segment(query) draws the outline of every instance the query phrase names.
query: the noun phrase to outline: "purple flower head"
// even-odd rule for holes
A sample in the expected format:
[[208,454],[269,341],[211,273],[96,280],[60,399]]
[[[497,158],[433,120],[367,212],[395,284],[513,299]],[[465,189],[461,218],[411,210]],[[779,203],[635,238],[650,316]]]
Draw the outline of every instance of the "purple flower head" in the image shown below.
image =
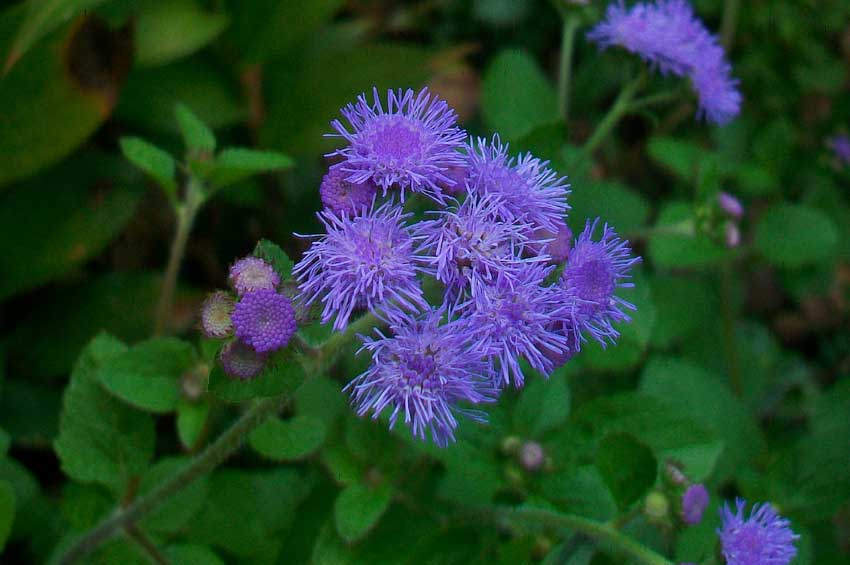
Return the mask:
[[454,440],[454,431],[457,426],[456,413],[484,422],[484,415],[477,411],[460,408],[457,404],[463,402],[473,404],[495,401],[499,391],[493,379],[490,363],[482,357],[481,352],[471,347],[472,333],[456,321],[441,324],[445,311],[436,309],[416,319],[407,316],[391,324],[392,336],[388,337],[378,332],[379,338],[364,337],[363,349],[372,353],[372,364],[368,370],[351,381],[345,388],[350,394],[358,415],[362,416],[371,411],[376,420],[386,408],[390,408],[389,423],[392,429],[401,414],[414,435],[424,440],[429,432],[433,441],[443,447]]
[[744,216],[744,207],[738,198],[727,192],[721,191],[718,195],[718,202],[721,209],[729,216],[734,219],[739,220]]
[[233,377],[244,379],[250,379],[260,374],[265,366],[268,355],[265,353],[259,353],[249,346],[238,340],[233,340],[225,345],[221,350],[219,354],[219,358],[225,373]]
[[706,488],[703,484],[693,484],[687,488],[683,495],[681,500],[682,518],[684,522],[690,525],[695,525],[700,523],[704,512],[709,502],[709,494]]
[[234,301],[231,295],[224,291],[215,291],[208,296],[204,302],[201,311],[201,324],[204,335],[209,338],[216,338],[220,339],[230,336],[233,330],[233,326],[231,316],[234,306]]
[[251,291],[263,289],[267,289],[271,290],[275,289],[280,282],[280,278],[271,265],[270,265],[262,259],[252,256],[248,256],[237,261],[231,266],[229,273],[229,279],[230,283],[240,296]]
[[850,135],[844,134],[838,134],[829,139],[827,143],[836,158],[840,164],[845,166],[850,165]]
[[320,299],[323,304],[322,323],[327,323],[336,315],[333,327],[337,332],[345,328],[354,309],[364,306],[371,311],[388,307],[411,312],[429,308],[416,275],[421,269],[421,258],[418,254],[418,242],[403,222],[410,216],[402,213],[402,209],[389,201],[378,208],[353,215],[325,211],[317,214],[326,229],[326,234],[318,237],[292,271],[298,280],[301,299],[306,305]]
[[604,49],[616,45],[636,54],[662,73],[689,77],[699,99],[698,115],[718,124],[726,124],[739,114],[742,101],[737,82],[731,75],[731,67],[727,61],[724,49],[696,16],[687,0],[656,0],[655,3],[638,3],[628,9],[622,1],[609,4],[604,20],[588,33],[588,38],[597,43]]
[[246,293],[236,305],[232,315],[236,336],[259,353],[267,353],[283,348],[289,341],[296,330],[295,313],[293,306],[289,298],[272,290],[258,290]]
[[717,530],[722,546],[722,552],[728,565],[788,565],[797,553],[794,543],[800,537],[791,530],[789,521],[778,515],[770,504],[755,504],[748,518],[744,517],[745,500],[737,499],[735,513],[726,503],[721,510],[721,527]]
[[444,201],[441,186],[453,186],[455,181],[446,174],[451,166],[463,166],[463,156],[458,151],[466,140],[466,133],[456,125],[457,115],[444,101],[433,95],[426,88],[416,93],[412,90],[389,90],[386,110],[376,88],[372,90],[374,102],[370,104],[363,93],[356,102],[340,110],[350,126],[345,126],[338,119],[330,123],[335,131],[348,142],[347,146],[329,155],[340,155],[344,160],[331,168],[346,172],[348,181],[359,184],[369,181],[382,188],[384,194],[393,186],[400,188],[403,203],[406,190],[422,193],[440,202]]
[[565,179],[547,166],[549,162],[543,162],[527,153],[515,158],[508,156],[508,144],[502,144],[498,135],[494,135],[491,141],[482,138],[470,143],[468,152],[469,168],[468,187],[471,192],[483,195],[491,194],[500,196],[502,204],[498,212],[503,219],[509,222],[521,221],[531,225],[532,231],[538,227],[556,231],[569,207],[566,201],[569,191]]
[[323,178],[319,190],[322,203],[325,208],[337,213],[346,212],[357,212],[364,208],[370,208],[377,191],[376,186],[369,180],[359,184],[352,183],[346,180],[347,174],[339,169],[331,169]]
[[463,203],[452,209],[437,212],[438,218],[421,222],[415,226],[415,232],[423,237],[423,247],[428,254],[426,271],[446,285],[449,295],[457,297],[461,291],[468,288],[473,277],[490,282],[498,272],[515,269],[521,262],[522,249],[526,241],[527,224],[502,220],[497,214],[503,204],[499,195],[488,195],[470,194]]
[[600,220],[596,219],[592,223],[588,221],[584,230],[578,237],[570,254],[562,275],[562,283],[565,288],[572,291],[578,299],[577,304],[577,315],[581,328],[604,345],[606,338],[613,342],[619,334],[612,326],[612,322],[629,321],[629,317],[624,310],[635,310],[635,306],[614,294],[618,288],[630,288],[634,286],[629,280],[631,276],[631,268],[640,261],[640,257],[634,257],[627,242],[620,239],[614,230],[605,223],[600,241],[593,241],[593,234]]
[[530,245],[531,249],[538,255],[544,254],[549,256],[551,263],[561,263],[567,260],[571,247],[573,233],[564,220],[560,220],[556,230],[552,230],[544,228],[538,228],[534,233],[532,239],[536,241]]
[[458,195],[466,192],[466,184],[469,172],[466,163],[462,165],[454,165],[448,168],[445,174],[453,182],[442,185],[443,191],[450,194]]
[[566,291],[558,286],[545,286],[544,281],[554,268],[540,263],[523,263],[512,274],[501,270],[490,284],[472,279],[472,299],[460,306],[463,311],[462,319],[476,338],[475,350],[489,352],[498,360],[500,374],[499,379],[503,386],[508,386],[512,381],[516,387],[521,387],[525,381],[519,361],[523,358],[536,370],[548,376],[556,368],[553,359],[568,352],[573,342],[559,326],[571,318],[575,300],[565,300]]

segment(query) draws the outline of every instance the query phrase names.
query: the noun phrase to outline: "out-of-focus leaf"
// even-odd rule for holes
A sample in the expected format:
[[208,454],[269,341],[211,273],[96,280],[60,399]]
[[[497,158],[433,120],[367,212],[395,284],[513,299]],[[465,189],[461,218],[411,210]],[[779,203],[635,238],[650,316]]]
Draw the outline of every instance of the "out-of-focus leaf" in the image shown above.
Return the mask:
[[540,480],[543,495],[551,502],[568,511],[579,515],[603,521],[609,520],[617,514],[617,503],[595,466],[588,465],[557,473],[543,476]]
[[519,400],[514,410],[514,424],[518,433],[532,437],[537,437],[561,425],[569,418],[570,408],[570,393],[565,370],[560,368],[547,380],[540,378],[530,379],[522,391]]
[[731,252],[705,236],[691,233],[662,233],[662,230],[682,230],[685,226],[684,222],[692,222],[695,214],[691,205],[683,202],[671,201],[662,208],[655,227],[659,232],[652,235],[649,244],[649,256],[656,265],[667,268],[705,267],[719,263],[727,259]]
[[211,170],[206,177],[212,188],[221,188],[237,182],[256,174],[280,170],[291,167],[294,163],[288,156],[276,152],[255,150],[244,148],[225,148],[216,158]]
[[61,406],[61,391],[43,382],[33,379],[10,379],[4,384],[3,392],[0,396],[0,423],[5,429],[0,435],[6,443],[10,434],[16,445],[33,448],[49,448],[55,438],[58,428],[58,417]]
[[178,403],[176,414],[176,424],[179,438],[183,447],[190,450],[195,447],[206,425],[209,412],[209,405],[206,401],[201,401],[193,403],[184,400]]
[[761,217],[756,227],[755,245],[759,251],[768,261],[777,266],[794,268],[827,260],[834,255],[838,241],[838,233],[830,218],[817,209],[806,206],[782,203],[774,206]]
[[503,479],[500,466],[491,453],[468,442],[457,442],[441,456],[446,469],[438,491],[441,497],[456,503],[471,506],[491,504],[494,495],[503,485]]
[[186,147],[191,151],[201,153],[211,153],[215,150],[216,144],[216,140],[214,134],[206,124],[198,118],[196,114],[188,107],[181,103],[176,106],[175,111],[175,115]]
[[717,323],[716,313],[718,308],[714,290],[701,277],[669,276],[657,276],[652,279],[653,302],[656,309],[656,319],[650,340],[653,345],[662,348],[687,339],[690,334],[700,330],[710,323]]
[[[0,195],[0,237],[5,242],[4,251],[0,256],[0,298],[40,285],[61,275],[77,265],[100,252],[130,219],[140,198],[140,189],[119,162],[100,157],[91,157],[69,163]],[[116,181],[122,184],[114,187]]]
[[334,515],[337,531],[342,538],[349,542],[354,542],[366,535],[375,525],[388,508],[392,500],[392,488],[388,485],[373,487],[362,484],[353,484],[346,487],[339,495],[334,506]]
[[[208,494],[210,481],[208,476],[202,476],[164,501],[158,508],[150,513],[140,522],[141,526],[147,530],[163,533],[173,533],[179,531],[201,511]],[[192,460],[187,457],[172,457],[159,460],[144,475],[139,486],[139,494],[144,495],[160,484],[167,478],[178,472]]]
[[11,485],[8,481],[2,480],[0,483],[0,552],[4,549],[7,540],[11,532],[15,513],[15,496],[14,491]]
[[510,140],[520,138],[530,132],[536,127],[558,120],[557,100],[554,90],[534,59],[528,53],[510,48],[498,54],[486,69],[482,86],[482,109],[484,120],[488,127]]
[[325,439],[327,432],[327,427],[322,419],[309,416],[296,415],[293,419],[285,420],[277,418],[266,421],[250,433],[248,440],[251,447],[261,455],[275,461],[292,461],[302,459],[310,455],[320,448]]
[[171,155],[152,144],[140,138],[129,137],[120,139],[120,146],[123,154],[130,162],[149,175],[160,185],[171,198],[177,200],[177,188],[175,177],[176,163]]
[[636,440],[633,436],[623,433],[613,433],[605,436],[598,445],[596,457],[596,466],[622,511],[628,508],[637,501],[652,487],[655,482],[658,464],[650,448]]
[[256,243],[253,253],[254,256],[262,259],[271,265],[283,281],[291,278],[291,274],[293,263],[286,253],[276,244],[266,239],[262,239]]
[[700,166],[709,154],[707,150],[689,141],[664,137],[653,137],[648,144],[648,152],[651,158],[663,165],[684,181],[690,181],[695,179]]
[[164,549],[164,555],[174,563],[189,565],[225,565],[225,562],[211,549],[205,545],[189,544],[180,544],[178,545],[170,545]]
[[628,238],[629,233],[646,225],[650,211],[650,206],[643,196],[637,192],[617,182],[609,181],[596,181],[577,184],[573,186],[568,201],[571,207],[569,214],[569,224],[576,235],[584,229],[586,221],[599,217],[604,222],[608,222],[623,238]]
[[61,417],[59,435],[55,442],[55,449],[61,463],[62,469],[69,477],[84,483],[95,482],[107,486],[114,492],[121,492],[130,478],[144,471],[153,454],[155,438],[153,421],[150,416],[139,412],[114,399],[98,385],[96,375],[102,364],[127,350],[126,345],[106,334],[101,334],[93,340],[82,353],[72,374],[70,383],[65,392]]
[[305,372],[298,358],[290,350],[285,350],[269,359],[267,366],[260,375],[248,380],[243,380],[228,376],[218,364],[211,370],[208,387],[209,392],[225,401],[234,402],[240,402],[254,398],[277,396],[287,392],[294,392],[301,384],[305,377]]
[[166,64],[197,51],[212,41],[224,30],[228,23],[228,17],[224,14],[209,12],[193,0],[147,0],[141,3],[135,26],[135,46],[137,63],[143,66],[153,66]]
[[125,352],[107,359],[101,366],[97,374],[99,382],[111,393],[122,400],[140,409],[156,413],[168,413],[175,409],[180,398],[180,378],[191,366],[195,359],[194,349],[190,344],[175,338],[154,338],[135,345]]
[[[61,159],[77,147],[110,115],[129,67],[131,48],[126,32],[112,32],[101,20],[86,18],[66,27],[46,42],[37,44],[22,63],[12,68],[0,81],[0,103],[4,109],[0,116],[0,185],[25,177]],[[17,19],[8,10],[0,18],[0,39],[4,34],[3,27],[13,25]],[[102,57],[99,50],[109,52],[111,57]]]
[[101,519],[114,509],[115,504],[112,494],[106,489],[100,485],[94,484],[83,484],[69,480],[62,488],[61,510],[63,517],[75,530],[83,531],[94,526]]

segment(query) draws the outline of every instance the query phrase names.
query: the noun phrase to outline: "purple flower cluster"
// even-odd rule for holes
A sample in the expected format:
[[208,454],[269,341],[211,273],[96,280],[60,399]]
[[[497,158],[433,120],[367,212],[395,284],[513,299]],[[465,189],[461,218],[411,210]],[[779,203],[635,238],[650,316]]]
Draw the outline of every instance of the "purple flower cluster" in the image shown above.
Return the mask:
[[608,6],[605,19],[589,32],[588,38],[604,48],[616,45],[638,55],[661,73],[689,78],[699,100],[698,115],[714,123],[724,125],[739,115],[742,98],[738,88],[738,81],[731,76],[731,68],[723,48],[697,17],[687,0],[657,0],[653,3],[638,3],[628,9],[621,0]]
[[[523,385],[525,365],[547,376],[577,353],[583,340],[593,338],[606,345],[618,337],[614,324],[628,321],[633,306],[617,295],[619,289],[632,286],[629,273],[638,260],[611,227],[591,221],[575,241],[567,223],[569,184],[544,162],[527,153],[514,156],[498,136],[467,141],[451,107],[427,91],[390,91],[385,105],[376,91],[371,103],[363,96],[341,111],[349,126],[335,120],[331,125],[347,144],[330,155],[335,159],[319,190],[325,209],[317,214],[325,233],[309,236],[310,246],[294,268],[300,307],[319,306],[321,320],[341,332],[359,312],[369,311],[389,327],[375,336],[362,336],[364,350],[372,355],[371,367],[345,387],[359,415],[388,416],[391,428],[401,418],[417,438],[430,438],[441,447],[454,439],[458,414],[485,421],[477,405],[495,401],[503,388]],[[419,222],[403,208],[417,193],[426,197],[416,202],[432,207]]]
[[749,517],[745,516],[744,509],[747,503],[741,499],[736,499],[734,512],[727,503],[720,511],[722,525],[716,532],[720,538],[723,554],[727,565],[788,565],[797,553],[794,543],[800,537],[792,531],[788,520],[780,516],[770,504],[756,504],[752,507]]
[[222,339],[232,338],[220,349],[219,358],[226,373],[236,378],[248,379],[256,376],[264,369],[269,354],[286,347],[296,330],[295,312],[291,299],[277,291],[281,278],[271,265],[262,259],[249,256],[236,261],[230,268],[229,282],[236,296],[227,291],[219,290],[211,293],[204,303],[201,313],[201,323],[204,334],[209,338]]

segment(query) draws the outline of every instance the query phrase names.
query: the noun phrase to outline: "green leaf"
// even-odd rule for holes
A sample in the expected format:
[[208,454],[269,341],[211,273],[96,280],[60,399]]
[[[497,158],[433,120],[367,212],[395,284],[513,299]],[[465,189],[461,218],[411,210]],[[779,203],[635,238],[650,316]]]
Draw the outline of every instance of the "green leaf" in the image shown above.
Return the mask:
[[103,364],[127,351],[126,345],[106,334],[101,334],[90,342],[81,355],[72,374],[70,383],[64,395],[59,434],[54,446],[64,472],[73,479],[85,483],[93,482],[105,485],[115,492],[121,492],[129,480],[144,471],[153,455],[155,439],[153,421],[149,415],[141,413],[113,398],[98,385],[96,375]]
[[569,215],[569,223],[574,233],[578,234],[584,229],[586,220],[598,217],[613,226],[619,234],[627,238],[629,233],[645,226],[650,214],[650,205],[641,194],[620,183],[611,181],[595,181],[590,180],[573,186],[569,199],[571,209]]
[[164,549],[164,554],[172,563],[184,565],[225,565],[225,563],[213,550],[206,546],[194,544],[180,544],[178,545],[170,545]]
[[124,353],[114,356],[104,362],[97,374],[99,382],[110,392],[117,397],[140,409],[157,413],[168,413],[175,409],[180,398],[180,378],[192,365],[195,360],[195,352],[191,344],[175,338],[154,338],[133,346]]
[[652,279],[653,302],[656,309],[656,319],[650,340],[654,346],[664,348],[688,339],[689,336],[716,322],[716,314],[719,307],[716,293],[703,277],[667,275],[669,276],[657,276]]
[[16,63],[37,41],[76,16],[85,12],[104,2],[104,0],[28,0],[26,12],[17,33],[8,51],[4,65],[4,75],[8,72]]
[[641,498],[655,483],[658,464],[650,448],[636,440],[632,435],[621,433],[613,433],[605,436],[599,444],[596,456],[596,466],[600,474],[614,496],[621,510],[625,510]]
[[190,151],[200,153],[210,153],[214,152],[216,145],[216,140],[213,132],[197,116],[193,111],[183,104],[178,104],[175,110],[175,114],[185,145]]
[[128,160],[153,178],[171,198],[177,199],[177,187],[175,177],[176,166],[173,157],[163,150],[140,138],[132,137],[125,137],[120,139],[120,146],[123,154]]
[[700,166],[710,154],[706,149],[692,142],[678,139],[663,137],[652,137],[648,143],[647,150],[652,159],[663,165],[684,181],[691,181],[695,178]]
[[[723,262],[731,256],[731,252],[706,236],[693,233],[694,210],[691,204],[678,201],[670,201],[662,208],[656,223],[656,229],[659,233],[652,234],[649,243],[649,256],[656,265],[666,268],[708,267]],[[681,233],[663,233],[663,230],[672,231]]]
[[[174,533],[181,530],[201,511],[209,492],[209,476],[202,476],[168,498],[158,507],[143,518],[140,523],[145,530],[161,533]],[[168,478],[180,471],[191,461],[191,457],[168,457],[160,460],[145,473],[139,486],[139,495],[142,496],[155,488]]]
[[7,540],[11,532],[14,519],[16,502],[15,495],[12,484],[3,479],[0,483],[0,552],[4,549]]
[[389,507],[392,500],[392,488],[388,485],[373,487],[357,483],[347,486],[340,493],[334,505],[334,517],[337,531],[342,538],[349,542],[354,542],[366,535],[377,523]]
[[759,252],[772,264],[781,267],[797,268],[808,264],[822,262],[834,256],[838,242],[838,233],[831,219],[819,210],[806,206],[781,203],[770,208],[760,219],[756,227],[755,244]]
[[183,400],[178,403],[177,407],[176,428],[177,426],[178,436],[184,448],[190,450],[194,449],[206,425],[210,407],[208,402],[204,401],[194,402],[190,402]]
[[310,416],[297,415],[288,421],[277,418],[266,421],[250,433],[248,440],[251,447],[261,455],[275,461],[293,461],[305,458],[318,450],[323,443],[327,434],[327,428],[324,420]]
[[135,23],[135,40],[136,62],[143,66],[151,66],[162,65],[186,56],[200,49],[215,39],[225,28],[229,21],[227,15],[208,12],[193,0],[149,0],[141,4]]
[[0,256],[0,299],[26,289],[34,288],[59,277],[100,253],[131,219],[142,194],[142,187],[125,173],[129,170],[121,160],[91,155],[79,157],[15,187],[4,194],[0,210],[0,237],[4,242],[3,252]]
[[285,350],[270,359],[267,366],[261,374],[251,379],[243,380],[228,376],[218,364],[210,373],[208,391],[223,400],[231,402],[241,402],[249,399],[276,396],[286,393],[291,393],[298,389],[305,377],[305,372],[297,356],[290,350]]
[[550,501],[569,512],[597,520],[604,521],[612,519],[617,513],[617,503],[598,470],[595,466],[587,465],[552,474],[547,474],[541,477],[539,481],[543,495]]
[[217,157],[207,178],[212,188],[220,188],[238,182],[256,174],[264,173],[289,168],[294,164],[293,160],[287,156],[280,153],[242,148],[225,148]]
[[266,239],[260,239],[254,248],[253,255],[264,260],[272,266],[283,281],[290,279],[293,263],[286,253],[276,244]]
[[536,127],[558,120],[557,98],[551,85],[532,56],[522,51],[511,49],[500,52],[485,70],[482,86],[481,101],[484,121],[491,130],[497,131],[509,140],[517,139],[529,133]]
[[536,438],[545,433],[562,425],[567,421],[570,411],[570,392],[565,369],[558,369],[549,379],[538,378],[530,379],[522,391],[514,411],[514,424],[518,433],[528,437]]

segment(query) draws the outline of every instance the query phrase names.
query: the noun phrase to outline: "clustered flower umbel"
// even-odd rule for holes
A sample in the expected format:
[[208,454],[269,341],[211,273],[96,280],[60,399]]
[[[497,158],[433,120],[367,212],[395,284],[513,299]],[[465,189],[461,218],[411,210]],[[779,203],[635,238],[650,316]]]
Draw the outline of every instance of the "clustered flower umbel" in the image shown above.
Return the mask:
[[[346,386],[358,415],[388,415],[390,428],[402,419],[416,437],[444,446],[453,441],[460,414],[482,422],[487,416],[475,407],[495,401],[505,387],[524,385],[526,363],[546,378],[573,356],[589,338],[606,345],[617,341],[616,322],[627,322],[634,306],[616,294],[619,289],[631,286],[631,269],[639,260],[609,225],[590,220],[574,242],[566,222],[568,186],[566,180],[530,153],[514,156],[498,136],[468,140],[447,103],[426,90],[390,90],[385,103],[377,90],[342,109],[344,120],[331,123],[345,145],[328,156],[335,159],[319,190],[325,209],[317,214],[325,233],[308,237],[312,244],[292,270],[299,288],[298,306],[318,305],[322,322],[342,332],[361,311],[372,312],[388,329],[363,337],[362,349],[372,355],[372,366]],[[433,207],[421,220],[404,210],[404,203],[416,194]],[[439,289],[439,305],[428,302],[423,284],[425,278],[434,279],[428,287]]]
[[280,284],[280,276],[269,263],[258,257],[248,256],[237,261],[230,267],[229,282],[236,295],[224,290],[215,291],[206,299],[201,312],[201,323],[204,334],[209,338],[222,339],[233,338],[220,349],[219,357],[223,369],[228,375],[242,379],[252,378],[261,373],[265,366],[269,355],[285,347],[296,330],[295,310],[290,299],[276,289]]
[[669,74],[689,78],[699,100],[698,116],[720,125],[728,123],[739,114],[742,98],[738,88],[738,81],[731,76],[731,68],[723,48],[714,35],[710,33],[695,15],[693,9],[687,0],[657,0],[653,3],[639,3],[627,8],[622,1],[612,3],[607,9],[606,18],[588,33],[588,38],[604,49],[616,45],[636,54],[664,75]]

